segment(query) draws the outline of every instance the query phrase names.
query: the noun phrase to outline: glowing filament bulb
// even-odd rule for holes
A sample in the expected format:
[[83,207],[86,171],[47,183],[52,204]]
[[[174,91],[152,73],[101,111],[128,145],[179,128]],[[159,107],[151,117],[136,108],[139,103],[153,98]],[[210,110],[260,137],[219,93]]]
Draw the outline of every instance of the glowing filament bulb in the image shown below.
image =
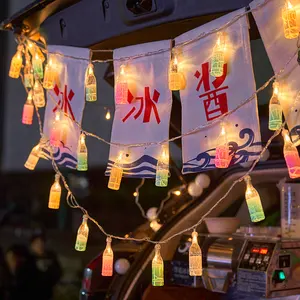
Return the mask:
[[93,102],[97,100],[97,83],[96,78],[94,74],[94,66],[91,64],[90,63],[87,69],[85,81],[86,100],[86,101],[91,102]]
[[299,178],[300,176],[300,160],[299,155],[297,149],[290,139],[289,134],[287,130],[283,129],[282,134],[284,138],[284,148],[283,150],[284,156],[288,170],[290,178]]
[[24,69],[24,84],[26,88],[33,88],[34,80],[32,65],[31,66],[30,57],[28,53],[26,56],[26,61]]
[[177,56],[178,55],[174,54],[174,58],[170,61],[169,80],[169,89],[173,91],[181,90],[185,88],[185,79],[183,73],[178,70],[179,69]]
[[125,65],[121,65],[120,68],[120,72],[118,76],[117,75],[115,90],[115,98],[116,104],[125,104],[129,102],[127,102],[128,92],[128,84],[126,72],[126,67]]
[[51,56],[50,55],[49,60],[45,68],[45,73],[44,78],[43,85],[45,89],[52,89],[54,88],[56,75],[56,70],[55,65],[53,61],[53,57]]
[[198,243],[198,234],[195,230],[192,234],[192,243],[189,249],[189,272],[190,276],[202,276],[202,252]]
[[80,171],[87,171],[88,169],[88,153],[87,148],[85,142],[85,135],[82,133],[80,136],[78,147],[77,160],[77,170]]
[[36,52],[32,59],[32,63],[33,67],[34,75],[40,77],[38,78],[43,79],[44,72],[43,71],[43,63],[40,57]]
[[33,92],[33,96],[34,104],[37,106],[35,107],[41,108],[45,106],[45,101],[44,90],[38,78],[37,77],[34,84]]
[[115,190],[119,190],[122,178],[123,172],[122,166],[121,168],[120,164],[122,163],[124,153],[121,151],[116,161],[111,169],[110,174],[108,185],[108,188]]
[[58,147],[60,146],[62,131],[61,120],[60,116],[60,112],[58,111],[56,111],[55,115],[55,119],[53,122],[53,124],[50,135],[50,144],[53,146]]
[[151,229],[155,232],[156,232],[162,227],[162,223],[161,225],[157,220],[158,219],[155,219],[151,221],[150,224]]
[[227,136],[224,122],[221,122],[221,132],[219,137],[217,140],[217,144],[215,156],[215,166],[218,168],[226,168],[228,167],[230,163],[232,158],[227,140]]
[[106,120],[110,120],[111,118],[111,114],[109,109],[108,108],[105,116]]
[[152,285],[155,286],[163,286],[164,284],[164,263],[160,253],[160,248],[161,248],[159,244],[156,244],[155,247],[155,253],[154,257],[152,261]]
[[22,66],[23,59],[22,57],[22,53],[23,47],[19,45],[16,53],[13,57],[11,61],[9,73],[9,77],[14,78],[19,78]]
[[280,104],[279,97],[279,84],[278,82],[274,82],[273,87],[273,94],[271,100],[270,98],[269,107],[269,129],[274,131],[280,129],[280,128],[282,124],[282,108]]
[[27,125],[31,125],[32,123],[33,118],[34,110],[33,100],[32,91],[29,91],[28,94],[27,99],[23,107],[22,122],[22,123]]
[[88,218],[85,214],[83,217],[82,223],[79,228],[77,234],[77,236],[75,246],[75,250],[80,251],[85,251],[86,249],[87,242],[89,233],[89,230],[87,222]]
[[111,243],[112,241],[111,237],[107,237],[106,242],[107,242],[106,247],[103,253],[102,262],[102,276],[112,276],[113,274],[113,251],[111,247]]
[[293,39],[298,37],[299,32],[297,24],[297,16],[296,11],[290,2],[291,1],[286,1],[285,4],[284,8],[282,10],[282,17],[284,30],[284,34],[287,39]]
[[167,145],[162,145],[161,149],[161,153],[159,158],[158,159],[156,169],[156,176],[155,185],[159,187],[165,187],[168,185],[169,169],[169,156],[168,149]]
[[250,216],[252,222],[257,222],[261,221],[265,219],[264,211],[262,206],[260,197],[256,189],[252,185],[250,176],[246,176],[244,179],[246,183],[246,191],[245,196]]
[[226,44],[225,39],[225,33],[221,32],[218,32],[218,38],[215,46],[214,47],[211,59],[211,67],[210,72],[211,76],[218,77],[222,76],[224,71],[225,57]]
[[60,204],[61,192],[61,187],[59,182],[60,178],[60,175],[58,174],[56,174],[54,183],[51,188],[50,191],[48,206],[51,209],[59,209]]
[[40,156],[40,150],[41,152],[40,144],[38,144],[32,149],[29,155],[27,160],[24,165],[27,169],[32,170],[34,170],[39,160]]

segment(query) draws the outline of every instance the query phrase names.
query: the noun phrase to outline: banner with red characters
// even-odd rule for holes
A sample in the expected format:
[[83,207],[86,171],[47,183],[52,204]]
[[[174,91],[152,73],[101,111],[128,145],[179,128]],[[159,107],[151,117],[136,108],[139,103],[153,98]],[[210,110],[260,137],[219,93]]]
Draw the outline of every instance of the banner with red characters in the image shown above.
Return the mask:
[[[254,93],[256,89],[252,65],[248,27],[248,20],[246,16],[242,17],[219,33],[213,33],[197,41],[197,37],[204,33],[220,27],[244,12],[245,7],[181,35],[175,39],[180,67],[187,85],[180,92],[182,107],[182,134],[186,134],[197,128],[215,121],[223,115],[233,110]],[[214,168],[217,166],[221,168],[229,165],[241,163],[255,159],[261,150],[261,140],[256,98],[226,117],[221,122],[217,122],[205,129],[183,137],[183,173],[199,172]]]
[[[71,168],[76,168],[77,164],[77,154],[78,142],[80,134],[80,128],[76,125],[75,121],[81,124],[85,102],[85,76],[89,60],[89,49],[78,48],[62,46],[55,46],[49,45],[48,48],[49,53],[60,53],[65,56],[55,55],[55,59],[52,63],[54,68],[57,68],[59,76],[55,81],[54,88],[47,90],[47,103],[46,107],[43,132],[54,148],[53,157],[58,164]],[[46,155],[50,156],[48,149],[43,149]]]
[[[130,144],[138,145],[127,150],[126,147],[111,146],[106,174],[109,175],[112,166],[120,156],[120,152],[126,152],[127,155],[117,163],[123,168],[123,176],[127,177],[150,178],[155,178],[157,161],[161,151],[161,146],[153,145],[146,147],[139,147],[138,143],[159,142],[169,138],[169,126],[172,101],[171,91],[168,88],[168,70],[170,59],[170,51],[166,50],[158,54],[140,57],[141,55],[162,49],[167,49],[171,47],[170,40],[162,41],[131,46],[114,50],[115,93],[115,113],[112,130],[111,143]],[[125,57],[133,57],[129,60]]]

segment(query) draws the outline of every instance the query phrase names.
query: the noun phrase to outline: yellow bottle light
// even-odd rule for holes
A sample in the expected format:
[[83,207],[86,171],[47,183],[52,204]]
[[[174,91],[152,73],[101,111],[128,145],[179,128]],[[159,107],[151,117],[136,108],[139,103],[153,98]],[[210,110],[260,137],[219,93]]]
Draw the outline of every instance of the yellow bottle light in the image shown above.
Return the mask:
[[166,145],[162,145],[161,149],[161,153],[159,158],[158,159],[156,169],[156,176],[155,185],[159,187],[165,187],[168,185],[169,169],[169,157],[168,146]]
[[158,244],[156,244],[155,247],[155,253],[154,257],[152,261],[152,285],[155,286],[163,286],[164,284],[164,263],[160,253],[161,246]]
[[282,134],[284,138],[284,146],[283,150],[284,156],[288,170],[290,178],[294,179],[295,178],[299,178],[300,176],[300,160],[298,152],[296,146],[291,142],[288,131],[286,129],[282,129]]
[[9,73],[9,77],[17,79],[18,78],[19,78],[22,66],[23,60],[22,54],[23,48],[23,46],[19,45],[16,53],[13,57],[11,61]]
[[34,103],[36,107],[41,108],[45,106],[45,99],[44,90],[38,78],[36,77],[33,90],[33,97]]
[[269,107],[269,129],[275,131],[281,128],[282,122],[282,108],[280,104],[279,97],[279,84],[278,82],[274,82],[273,85],[273,94],[271,100],[270,98]]
[[89,216],[85,215],[83,217],[82,223],[79,228],[77,234],[77,236],[75,246],[75,250],[80,251],[85,251],[86,249],[88,239],[89,231],[88,225],[87,223],[88,217]]
[[87,171],[88,169],[88,152],[85,141],[85,135],[82,133],[80,136],[79,140],[77,158],[77,170],[80,171]]
[[111,245],[112,240],[111,237],[107,237],[106,242],[107,242],[106,247],[103,253],[102,262],[102,276],[112,276],[113,274],[113,258],[114,256],[113,251]]
[[120,68],[120,72],[116,79],[116,83],[115,94],[116,104],[125,104],[129,102],[127,102],[128,94],[128,82],[127,78],[126,67],[125,65],[121,65]]
[[293,39],[298,37],[299,32],[297,24],[297,15],[296,11],[290,1],[286,1],[285,4],[284,8],[282,10],[282,17],[284,30],[284,34],[287,39]]
[[179,71],[178,59],[176,54],[173,51],[173,60],[172,58],[170,62],[169,73],[169,88],[171,91],[175,91],[184,89],[185,87],[185,79],[183,73]]
[[119,190],[122,178],[123,172],[121,165],[124,158],[124,153],[122,150],[119,154],[119,155],[112,168],[111,168],[109,180],[108,184],[108,188],[114,190]]
[[192,234],[192,243],[189,249],[189,272],[190,276],[202,276],[202,252],[200,247],[198,243],[198,234],[195,230]]
[[86,101],[90,102],[94,102],[97,101],[97,83],[96,78],[94,74],[94,66],[91,64],[89,64],[86,73],[85,83],[86,97]]
[[246,183],[246,191],[245,196],[250,216],[252,222],[257,222],[261,221],[265,219],[265,217],[260,197],[256,189],[252,185],[250,176],[246,176],[244,179]]
[[214,47],[211,59],[211,67],[210,72],[211,76],[218,77],[222,76],[223,75],[225,60],[226,42],[225,33],[223,32],[219,32],[217,33],[218,37],[217,41]]
[[218,168],[227,168],[230,164],[232,157],[231,153],[230,155],[230,150],[229,145],[227,141],[226,125],[225,122],[221,122],[220,126],[221,128],[221,132],[217,140],[217,144],[215,156],[215,166]]
[[32,91],[29,91],[28,94],[27,99],[23,107],[22,122],[23,124],[30,125],[32,124],[33,117],[34,111],[33,98]]
[[45,89],[53,89],[55,85],[56,71],[56,67],[54,63],[54,59],[53,56],[50,55],[49,58],[49,60],[45,68],[45,73],[44,77],[43,86]]
[[24,69],[24,84],[26,88],[33,88],[34,82],[33,70],[30,59],[30,56],[27,52],[26,57],[26,61]]
[[34,147],[33,148],[30,153],[27,159],[27,160],[24,165],[25,167],[26,168],[30,170],[34,170],[39,160],[40,156],[40,150],[41,152],[40,144],[39,144]]
[[49,200],[48,204],[48,208],[53,209],[59,209],[60,204],[61,192],[61,187],[59,182],[60,178],[60,175],[58,174],[55,175],[55,180],[50,190]]
[[43,79],[44,74],[43,69],[43,62],[40,57],[36,52],[34,56],[33,54],[32,62],[34,75],[37,76],[38,76],[39,79]]

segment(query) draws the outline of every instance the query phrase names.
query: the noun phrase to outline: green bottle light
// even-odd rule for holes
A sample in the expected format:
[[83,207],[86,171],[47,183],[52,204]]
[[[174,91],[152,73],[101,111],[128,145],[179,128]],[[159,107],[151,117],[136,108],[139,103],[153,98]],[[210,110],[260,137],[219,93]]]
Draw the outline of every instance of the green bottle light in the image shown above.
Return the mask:
[[156,172],[156,176],[155,185],[159,187],[165,187],[168,185],[169,169],[169,157],[167,145],[162,145],[161,155],[160,156],[157,163]]
[[159,244],[155,245],[155,255],[152,261],[152,285],[155,286],[163,286],[164,284],[164,265],[163,260],[160,253],[160,248],[161,248]]
[[269,129],[274,131],[279,130],[282,124],[282,108],[279,101],[279,86],[278,82],[274,82],[273,87],[273,94],[271,100],[270,98],[269,107]]

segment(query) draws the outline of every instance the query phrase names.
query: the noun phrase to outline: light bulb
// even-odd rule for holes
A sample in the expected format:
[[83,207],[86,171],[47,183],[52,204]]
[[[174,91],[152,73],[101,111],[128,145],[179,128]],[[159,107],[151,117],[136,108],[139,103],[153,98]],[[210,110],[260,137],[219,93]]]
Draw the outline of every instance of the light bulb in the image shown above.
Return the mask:
[[198,234],[195,230],[192,234],[192,243],[189,249],[189,272],[190,276],[202,276],[202,252],[198,243]]
[[78,145],[77,160],[77,170],[80,171],[87,171],[88,169],[88,152],[85,141],[85,135],[82,133],[80,136]]
[[220,135],[217,140],[217,143],[215,157],[215,166],[218,168],[227,168],[230,164],[232,157],[227,140],[227,135],[224,122],[221,122],[220,127],[221,125],[221,131]]
[[155,219],[151,221],[150,224],[151,229],[155,232],[156,232],[163,226]]
[[37,53],[36,52],[34,56],[33,54],[32,62],[34,75],[39,77],[39,79],[43,79],[44,74],[43,69],[43,63],[41,59]]
[[116,104],[125,104],[129,102],[127,102],[128,94],[128,83],[126,71],[126,67],[125,65],[121,65],[120,68],[120,72],[116,79],[115,94],[115,98]]
[[112,276],[113,274],[113,258],[114,256],[113,251],[111,247],[111,243],[112,241],[111,237],[107,237],[106,242],[107,242],[106,247],[103,253],[102,260],[102,276]]
[[282,134],[284,138],[284,146],[283,150],[284,156],[288,170],[290,178],[294,179],[295,178],[299,178],[300,176],[300,160],[298,152],[296,146],[291,142],[288,131],[284,129],[283,128],[282,133]]
[[49,59],[49,60],[45,68],[45,73],[44,78],[43,85],[45,89],[53,89],[55,85],[55,79],[57,76],[56,67],[54,63],[54,59],[50,54]]
[[137,197],[138,195],[137,191],[136,193],[135,191],[133,194],[134,197]]
[[179,196],[181,195],[181,191],[179,190],[177,190],[173,192],[174,195]]
[[60,175],[58,174],[55,175],[55,180],[50,190],[50,194],[49,198],[48,207],[51,209],[59,209],[60,204],[61,192],[61,187],[59,182],[60,178]]
[[222,76],[224,71],[226,45],[225,34],[224,32],[219,32],[217,33],[218,37],[217,41],[214,47],[211,59],[211,67],[210,72],[211,76],[218,77]]
[[282,10],[282,17],[284,30],[284,34],[287,39],[293,39],[298,37],[299,32],[297,24],[297,15],[296,11],[290,1],[286,1],[285,4],[284,8]]
[[34,110],[33,100],[32,91],[29,91],[27,97],[27,99],[23,107],[22,122],[22,123],[27,125],[31,125],[32,123],[33,118]]
[[250,216],[252,222],[257,222],[261,221],[265,219],[265,217],[260,197],[256,189],[252,185],[250,176],[246,176],[244,179],[246,183],[246,191],[245,196]]
[[173,51],[173,60],[172,58],[170,62],[169,73],[169,88],[171,91],[175,91],[184,89],[185,87],[185,79],[183,73],[179,71],[178,59],[176,54]]
[[168,149],[167,145],[162,145],[161,147],[161,151],[160,156],[158,159],[156,169],[156,176],[155,185],[159,187],[165,187],[168,185],[169,169],[169,156]]
[[40,144],[39,144],[34,147],[33,148],[30,153],[27,159],[27,160],[24,165],[26,168],[30,170],[34,170],[39,160],[40,156],[40,150],[41,152]]
[[24,68],[24,84],[26,88],[33,88],[34,82],[33,70],[32,67],[29,54],[26,54],[26,62]]
[[90,102],[94,102],[97,101],[97,83],[96,78],[94,74],[94,66],[91,64],[89,64],[86,72],[85,85],[86,97],[86,101]]
[[11,61],[9,73],[9,77],[17,79],[18,78],[19,78],[22,66],[23,60],[22,54],[23,48],[23,47],[19,45],[16,53],[13,57]]
[[164,284],[164,263],[160,253],[160,248],[161,248],[159,244],[156,244],[155,247],[155,253],[154,257],[152,261],[152,285],[155,286],[163,286]]
[[109,109],[108,108],[105,116],[106,120],[110,120],[111,118],[111,114]]
[[86,249],[88,239],[89,231],[88,225],[87,223],[88,217],[89,216],[85,215],[83,217],[82,223],[79,228],[77,234],[77,236],[75,246],[75,250],[80,251],[85,251]]
[[123,159],[124,154],[122,150],[119,154],[117,159],[111,169],[109,178],[108,187],[109,189],[118,190],[119,190],[123,174],[123,170],[121,166]]
[[275,131],[281,128],[282,122],[282,108],[280,104],[279,97],[279,84],[278,82],[274,82],[273,87],[273,94],[271,100],[270,98],[269,107],[269,129]]
[[34,103],[36,107],[41,108],[45,106],[45,101],[44,90],[38,78],[36,78],[35,81],[33,91],[33,97]]

